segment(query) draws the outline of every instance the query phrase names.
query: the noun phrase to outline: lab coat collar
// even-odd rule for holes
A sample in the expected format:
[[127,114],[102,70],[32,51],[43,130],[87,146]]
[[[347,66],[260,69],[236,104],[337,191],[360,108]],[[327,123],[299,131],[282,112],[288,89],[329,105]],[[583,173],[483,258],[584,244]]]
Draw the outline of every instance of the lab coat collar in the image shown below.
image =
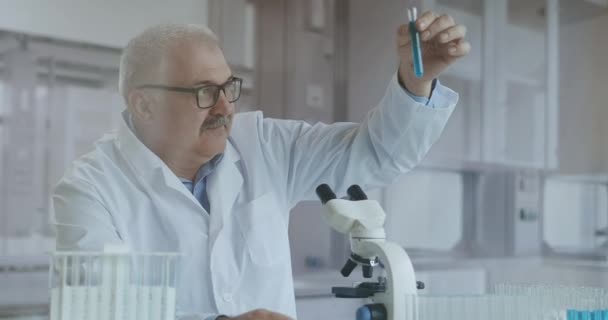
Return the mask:
[[122,114],[123,120],[120,125],[117,137],[117,146],[126,159],[131,165],[133,170],[137,173],[139,177],[143,177],[147,179],[156,175],[165,167],[168,169],[166,165],[161,159],[142,143],[129,126],[130,118],[130,113],[126,110]]

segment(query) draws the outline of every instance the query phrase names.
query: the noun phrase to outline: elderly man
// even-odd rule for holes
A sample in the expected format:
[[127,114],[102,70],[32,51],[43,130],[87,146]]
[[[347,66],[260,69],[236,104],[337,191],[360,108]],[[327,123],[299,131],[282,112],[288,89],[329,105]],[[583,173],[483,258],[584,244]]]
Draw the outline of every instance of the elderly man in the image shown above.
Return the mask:
[[470,45],[464,38],[466,30],[449,16],[427,12],[416,21],[423,41],[425,70],[424,78],[413,77],[410,41],[406,24],[399,28],[396,39],[401,65],[390,82],[383,98],[360,124],[346,123],[309,125],[305,122],[264,118],[261,112],[235,114],[242,81],[229,67],[214,35],[205,27],[190,25],[163,25],[150,28],[131,40],[121,57],[119,89],[125,100],[124,123],[117,133],[104,137],[95,144],[94,150],[76,161],[56,187],[53,199],[58,250],[102,250],[105,244],[123,244],[135,252],[174,251],[183,254],[178,282],[178,315],[182,318],[285,319],[296,315],[287,228],[290,209],[301,200],[313,198],[317,184],[327,183],[343,194],[349,185],[357,183],[365,187],[386,185],[415,166],[438,138],[458,99],[457,94],[435,82],[436,77],[451,64],[468,53]]

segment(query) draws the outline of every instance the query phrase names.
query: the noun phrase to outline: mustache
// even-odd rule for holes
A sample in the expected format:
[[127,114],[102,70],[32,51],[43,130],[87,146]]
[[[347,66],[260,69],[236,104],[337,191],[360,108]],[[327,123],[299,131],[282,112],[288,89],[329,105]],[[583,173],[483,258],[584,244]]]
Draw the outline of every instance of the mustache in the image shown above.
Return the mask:
[[214,116],[216,117],[209,118],[205,120],[201,127],[201,131],[203,131],[209,129],[214,129],[223,126],[227,126],[231,124],[232,120],[232,116]]

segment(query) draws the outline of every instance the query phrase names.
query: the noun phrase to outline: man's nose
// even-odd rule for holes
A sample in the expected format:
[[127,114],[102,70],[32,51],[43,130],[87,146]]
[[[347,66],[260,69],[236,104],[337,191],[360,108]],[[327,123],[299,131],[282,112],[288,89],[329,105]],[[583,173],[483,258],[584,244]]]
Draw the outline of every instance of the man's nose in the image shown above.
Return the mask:
[[228,99],[223,91],[220,91],[218,99],[215,105],[211,108],[210,112],[211,114],[228,116],[234,113],[234,103],[230,103]]

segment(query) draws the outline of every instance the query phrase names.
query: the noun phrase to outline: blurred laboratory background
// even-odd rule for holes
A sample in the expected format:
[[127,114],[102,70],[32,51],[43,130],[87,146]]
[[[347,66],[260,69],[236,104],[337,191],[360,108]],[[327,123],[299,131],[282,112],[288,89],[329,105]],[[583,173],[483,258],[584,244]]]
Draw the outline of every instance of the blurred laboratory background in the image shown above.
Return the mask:
[[[442,136],[420,166],[387,188],[368,191],[387,210],[387,237],[403,246],[412,258],[418,279],[427,284],[421,294],[483,294],[498,283],[529,283],[608,287],[608,126],[603,124],[608,120],[608,0],[224,0],[136,1],[16,0],[3,2],[0,12],[0,319],[44,319],[48,317],[48,253],[54,249],[53,230],[49,229],[50,191],[72,161],[87,151],[96,139],[117,127],[124,104],[117,91],[118,63],[122,46],[144,27],[165,22],[187,22],[207,25],[217,33],[234,74],[244,78],[244,93],[237,106],[240,111],[263,110],[267,117],[299,119],[309,122],[361,121],[378,101],[398,66],[394,39],[397,26],[407,22],[407,6],[450,14],[467,28],[472,52],[438,79],[460,94],[460,101]],[[351,319],[355,308],[336,303],[329,290],[348,254],[348,238],[330,230],[321,217],[322,207],[318,202],[303,202],[293,209],[290,223],[291,251],[299,319],[318,319],[331,313],[334,319]]]

